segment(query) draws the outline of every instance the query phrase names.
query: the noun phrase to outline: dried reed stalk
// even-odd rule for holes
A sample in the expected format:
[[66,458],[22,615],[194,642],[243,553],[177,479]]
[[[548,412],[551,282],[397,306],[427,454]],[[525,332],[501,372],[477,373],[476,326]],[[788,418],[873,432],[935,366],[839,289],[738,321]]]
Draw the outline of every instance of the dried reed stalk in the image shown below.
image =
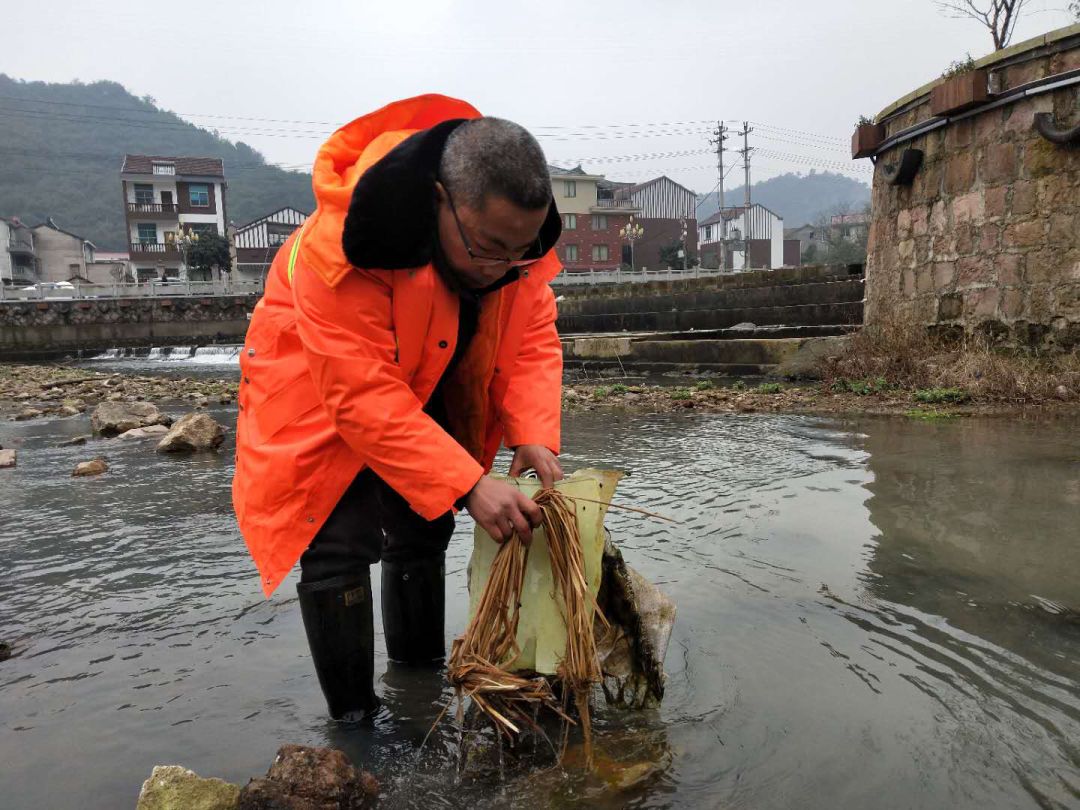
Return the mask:
[[546,707],[562,718],[566,732],[571,721],[565,701],[567,692],[573,694],[583,730],[587,766],[591,766],[591,726],[589,718],[589,691],[602,677],[594,638],[592,610],[606,623],[588,592],[580,534],[573,502],[555,490],[543,490],[535,498],[542,511],[554,579],[567,632],[567,650],[556,674],[565,687],[563,705],[557,700],[547,679],[542,676],[528,677],[507,670],[521,652],[516,641],[528,548],[516,535],[501,546],[493,562],[475,614],[463,636],[453,642],[447,676],[456,689],[460,701],[467,696],[491,719],[498,732],[509,737],[527,727],[542,734],[535,721],[537,707]]

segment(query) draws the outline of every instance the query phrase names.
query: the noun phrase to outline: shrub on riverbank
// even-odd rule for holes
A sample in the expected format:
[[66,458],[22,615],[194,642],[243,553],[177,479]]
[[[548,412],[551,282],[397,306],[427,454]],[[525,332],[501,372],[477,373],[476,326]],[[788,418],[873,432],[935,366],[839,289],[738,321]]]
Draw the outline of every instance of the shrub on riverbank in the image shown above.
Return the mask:
[[821,359],[819,373],[832,390],[847,390],[864,395],[892,387],[918,391],[955,391],[951,399],[923,399],[924,402],[958,402],[957,396],[963,395],[975,401],[1030,403],[1053,400],[1075,400],[1080,398],[1080,352],[1048,356],[996,349],[982,339],[969,337],[957,342],[947,341],[928,332],[925,327],[909,319],[897,316],[875,325],[865,327],[847,340],[839,353]]

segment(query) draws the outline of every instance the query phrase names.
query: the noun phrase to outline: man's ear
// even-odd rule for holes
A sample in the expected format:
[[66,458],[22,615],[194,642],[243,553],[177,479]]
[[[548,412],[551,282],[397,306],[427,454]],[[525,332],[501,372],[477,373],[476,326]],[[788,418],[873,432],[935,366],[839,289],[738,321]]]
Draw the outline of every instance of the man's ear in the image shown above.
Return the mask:
[[438,203],[446,203],[448,200],[448,194],[443,184],[438,179],[435,183],[436,197]]

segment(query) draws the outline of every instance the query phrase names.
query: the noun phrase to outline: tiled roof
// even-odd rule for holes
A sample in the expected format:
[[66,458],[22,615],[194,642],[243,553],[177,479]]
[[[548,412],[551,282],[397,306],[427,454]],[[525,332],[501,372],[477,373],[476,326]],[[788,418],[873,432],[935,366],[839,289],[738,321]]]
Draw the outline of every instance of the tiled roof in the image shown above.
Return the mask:
[[580,165],[572,169],[567,169],[548,164],[549,173],[554,176],[585,176],[587,174]]
[[122,173],[139,174],[152,174],[154,163],[168,163],[175,166],[176,175],[215,176],[224,177],[223,161],[219,158],[199,157],[180,157],[135,155],[127,154],[122,169]]

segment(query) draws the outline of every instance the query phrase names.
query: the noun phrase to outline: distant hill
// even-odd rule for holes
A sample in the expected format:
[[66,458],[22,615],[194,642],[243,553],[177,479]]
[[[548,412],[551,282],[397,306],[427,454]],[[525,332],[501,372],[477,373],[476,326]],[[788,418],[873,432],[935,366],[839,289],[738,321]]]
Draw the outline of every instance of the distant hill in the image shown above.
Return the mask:
[[51,216],[61,228],[85,237],[103,250],[124,250],[127,244],[119,172],[125,153],[218,157],[224,160],[228,190],[228,217],[238,225],[287,205],[309,211],[314,208],[310,175],[269,166],[261,154],[243,143],[233,143],[158,108],[150,98],[139,99],[115,82],[56,84],[18,81],[0,73],[0,216],[18,216],[32,225]]
[[[865,183],[837,173],[812,171],[804,175],[789,173],[751,184],[751,200],[768,208],[783,217],[785,229],[815,222],[819,217],[833,212],[842,207],[852,210],[860,209],[870,203],[870,188]],[[714,214],[718,208],[717,193],[699,195],[698,222]],[[724,201],[726,206],[742,205],[744,201],[744,186],[725,190]]]

